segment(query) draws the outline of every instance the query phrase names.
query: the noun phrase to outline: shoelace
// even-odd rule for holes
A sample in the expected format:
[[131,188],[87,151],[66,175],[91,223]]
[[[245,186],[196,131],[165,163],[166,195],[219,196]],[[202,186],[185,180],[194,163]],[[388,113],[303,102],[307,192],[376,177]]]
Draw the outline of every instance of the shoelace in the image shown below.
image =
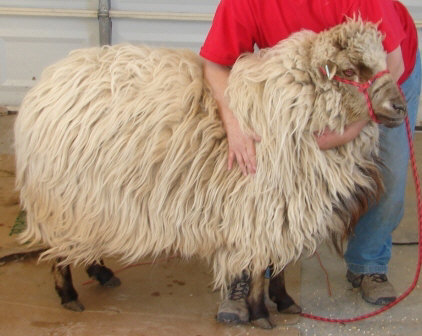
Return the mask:
[[371,274],[368,276],[372,279],[370,280],[378,283],[386,282],[387,280],[387,276],[384,274]]
[[249,277],[248,275],[244,273],[240,279],[233,281],[230,287],[229,295],[229,299],[232,300],[238,300],[244,298],[246,298],[249,293]]
[[351,279],[351,282],[354,288],[358,287],[360,286],[363,279],[364,274],[360,274],[358,275],[357,275]]

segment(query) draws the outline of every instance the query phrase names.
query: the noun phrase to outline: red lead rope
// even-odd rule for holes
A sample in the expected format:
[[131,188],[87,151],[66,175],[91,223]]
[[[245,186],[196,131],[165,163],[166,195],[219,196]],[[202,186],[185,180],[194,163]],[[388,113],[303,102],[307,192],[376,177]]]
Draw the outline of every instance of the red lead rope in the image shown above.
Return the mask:
[[[317,316],[305,313],[299,314],[304,317],[320,321],[336,323],[348,323],[363,320],[380,314],[396,305],[407,297],[415,288],[418,282],[420,274],[422,261],[422,206],[420,181],[417,169],[411,130],[408,117],[406,115],[405,122],[409,148],[410,160],[416,192],[418,216],[418,260],[416,273],[413,281],[409,288],[394,301],[373,312],[352,318],[344,319],[337,319]],[[387,73],[387,71],[383,71],[374,76],[371,80],[363,84],[354,82],[335,76],[333,78],[342,82],[353,85],[358,86],[360,91],[364,93],[368,102],[368,106],[372,120],[377,121],[367,92],[367,90],[371,84],[378,78]],[[320,70],[324,73],[326,71]]]

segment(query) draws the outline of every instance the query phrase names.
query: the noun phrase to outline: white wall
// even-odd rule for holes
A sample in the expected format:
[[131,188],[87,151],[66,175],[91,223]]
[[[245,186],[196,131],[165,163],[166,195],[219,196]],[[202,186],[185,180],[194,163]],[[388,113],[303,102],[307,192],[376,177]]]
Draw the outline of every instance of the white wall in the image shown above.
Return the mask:
[[[98,5],[96,0],[78,0],[74,1],[58,0],[21,0],[7,1],[1,0],[0,5],[0,105],[18,105],[26,92],[37,80],[43,68],[66,55],[70,50],[81,47],[96,45],[98,40],[98,19],[93,18],[46,16],[27,15],[20,11],[25,8],[61,8],[79,10],[96,10]],[[18,8],[15,15],[7,8]]]
[[[19,105],[26,91],[35,84],[41,72],[46,66],[67,55],[70,50],[82,47],[99,45],[99,30],[96,12],[98,7],[98,0],[0,0],[0,105]],[[112,43],[127,42],[137,43],[141,42],[153,45],[163,45],[177,47],[186,47],[198,50],[208,31],[212,16],[219,1],[215,0],[112,0]],[[170,18],[166,14],[160,19],[154,18],[148,19],[121,17],[128,12],[137,14],[145,12],[178,14],[176,13],[192,13],[187,19],[179,18]],[[197,14],[203,14],[200,18],[196,19]]]
[[[146,43],[152,45],[157,45],[175,47],[186,47],[198,51],[209,29],[213,14],[220,0],[144,0],[140,1],[136,0],[112,0],[112,15],[116,13],[113,18],[112,39],[113,43],[125,42],[138,43]],[[164,14],[162,19],[121,18],[118,13],[125,12],[143,12],[160,13]],[[179,13],[187,13],[191,15],[184,19],[176,16]]]

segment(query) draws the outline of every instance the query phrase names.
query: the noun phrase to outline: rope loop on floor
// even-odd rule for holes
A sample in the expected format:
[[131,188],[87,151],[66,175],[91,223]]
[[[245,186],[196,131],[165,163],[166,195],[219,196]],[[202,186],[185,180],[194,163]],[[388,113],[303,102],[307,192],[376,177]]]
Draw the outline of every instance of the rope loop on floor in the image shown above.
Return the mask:
[[325,322],[338,323],[342,324],[354,322],[370,318],[380,314],[388,310],[406,298],[415,288],[418,282],[420,274],[422,259],[422,211],[421,190],[420,181],[417,168],[411,129],[408,117],[406,115],[405,122],[409,149],[410,159],[417,200],[418,224],[418,256],[417,269],[412,283],[407,290],[394,301],[386,305],[381,308],[370,313],[351,318],[343,319],[330,318],[318,316],[306,313],[300,313],[302,317]]

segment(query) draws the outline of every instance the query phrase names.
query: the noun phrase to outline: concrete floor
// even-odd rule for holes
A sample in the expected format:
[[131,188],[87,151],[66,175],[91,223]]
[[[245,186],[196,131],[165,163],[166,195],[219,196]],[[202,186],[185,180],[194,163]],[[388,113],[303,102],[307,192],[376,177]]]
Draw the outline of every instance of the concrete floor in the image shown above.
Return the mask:
[[[53,280],[49,271],[50,265],[44,263],[38,264],[34,258],[21,261],[8,262],[0,266],[0,335],[212,335],[380,335],[420,335],[422,331],[422,293],[420,284],[409,297],[390,310],[370,319],[345,325],[320,322],[300,317],[283,315],[273,312],[272,319],[278,326],[271,331],[263,331],[247,326],[230,327],[217,324],[214,319],[219,300],[219,294],[211,290],[210,283],[211,277],[205,264],[196,260],[187,262],[174,259],[126,269],[111,259],[106,261],[122,280],[122,286],[115,288],[104,288],[92,283],[85,283],[89,279],[82,269],[77,268],[74,273],[74,283],[86,308],[84,313],[69,312],[61,308],[53,287]],[[349,318],[373,311],[377,308],[363,301],[358,290],[352,288],[345,278],[346,269],[343,260],[330,251],[325,245],[317,250],[328,273],[328,280],[316,257],[306,259],[288,269],[287,289],[301,304],[304,312],[336,318]],[[8,234],[19,207],[17,195],[13,191],[13,152],[12,145],[14,116],[1,116],[0,121],[0,181],[0,240],[0,257],[12,252],[19,248]],[[417,246],[393,246],[393,256],[390,266],[389,278],[399,293],[406,290],[414,278],[417,262]],[[417,220],[415,194],[412,180],[409,175],[405,217],[394,235],[394,241],[402,242],[417,241]],[[419,167],[422,167],[422,133],[416,133],[415,146]]]

